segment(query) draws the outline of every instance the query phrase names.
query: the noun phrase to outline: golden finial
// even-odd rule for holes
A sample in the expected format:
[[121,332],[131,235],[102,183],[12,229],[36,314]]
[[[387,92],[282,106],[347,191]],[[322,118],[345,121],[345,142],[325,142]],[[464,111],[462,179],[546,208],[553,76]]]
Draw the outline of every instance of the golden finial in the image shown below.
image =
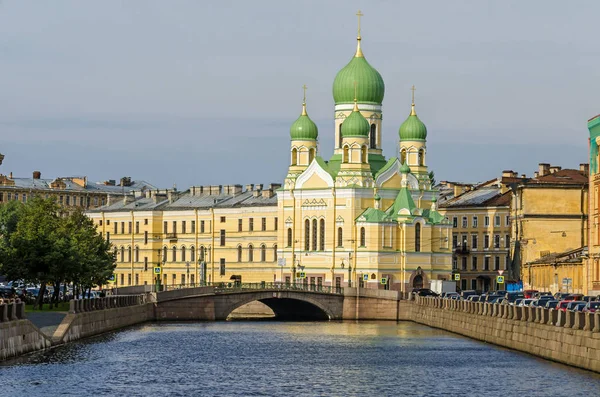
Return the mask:
[[353,111],[359,111],[357,104],[357,86],[358,84],[355,80],[354,82],[354,106]]
[[303,90],[303,100],[302,109],[302,113],[301,115],[305,116],[307,115],[306,106],[306,92],[307,86],[305,85],[302,86]]
[[416,116],[415,105],[415,99],[414,101],[415,91],[416,89],[414,85],[411,88],[412,94],[412,98],[411,111],[410,115],[412,116]]
[[358,17],[357,46],[355,57],[362,57],[364,56],[361,49],[361,32],[360,21],[362,16],[364,16],[360,10],[359,9],[356,15]]

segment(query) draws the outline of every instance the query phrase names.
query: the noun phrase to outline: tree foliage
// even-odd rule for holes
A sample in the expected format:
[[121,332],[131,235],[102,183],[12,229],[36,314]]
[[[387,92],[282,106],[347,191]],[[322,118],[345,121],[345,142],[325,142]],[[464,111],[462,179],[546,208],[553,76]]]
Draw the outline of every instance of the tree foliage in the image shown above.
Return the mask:
[[45,199],[34,197],[25,204],[13,201],[0,208],[0,272],[10,280],[21,280],[42,285],[38,296],[38,304],[42,303],[46,284],[54,284],[55,302],[58,302],[58,293],[60,286],[69,283],[77,284],[85,290],[105,283],[114,271],[115,259],[110,246],[96,230],[91,220],[80,210],[67,215],[53,199]]

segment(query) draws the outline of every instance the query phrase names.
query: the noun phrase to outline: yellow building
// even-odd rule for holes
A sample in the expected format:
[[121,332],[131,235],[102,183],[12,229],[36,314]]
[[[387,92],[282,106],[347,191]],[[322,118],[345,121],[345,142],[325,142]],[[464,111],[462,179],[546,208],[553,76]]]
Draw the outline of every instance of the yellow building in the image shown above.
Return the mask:
[[[506,281],[513,281],[507,271],[510,264],[510,193],[504,191],[498,178],[490,181],[476,185],[448,182],[441,182],[440,187],[444,198],[440,200],[440,211],[452,224],[453,273],[460,279],[459,286],[462,290],[474,290],[482,292],[506,289],[506,283],[498,284],[497,277],[503,275]],[[449,192],[444,195],[444,191]]]
[[315,285],[355,285],[358,281],[368,288],[389,288],[404,291],[429,285],[431,279],[450,279],[452,255],[449,242],[453,227],[436,209],[437,192],[432,186],[426,159],[427,129],[416,114],[414,96],[409,116],[399,129],[399,158],[384,158],[382,144],[382,105],[385,89],[382,77],[366,60],[362,51],[359,29],[356,53],[334,79],[334,128],[331,135],[335,142],[334,154],[326,162],[319,152],[317,127],[308,116],[305,100],[300,116],[290,127],[290,161],[287,175],[281,189],[274,185],[267,189],[236,186],[193,188],[182,194],[174,192],[153,192],[143,199],[124,198],[123,202],[90,212],[90,216],[118,249],[117,283],[124,285],[150,283],[153,264],[162,264],[162,281],[168,284],[202,281],[222,282],[230,280],[296,282]]
[[585,268],[582,275],[585,293],[592,295],[600,295],[600,201],[600,178],[598,145],[600,144],[600,114],[588,120],[588,127],[590,135],[589,146],[590,144],[590,160],[589,185],[590,191],[589,206],[590,210],[589,223],[589,258],[585,262]]
[[515,243],[511,245],[514,270],[521,275],[524,289],[533,289],[541,291],[561,292],[584,292],[582,273],[582,257],[587,244],[588,224],[588,164],[582,164],[579,170],[568,169],[541,163],[533,178],[521,177],[511,171],[504,171],[502,182],[512,192],[511,205],[512,234],[511,240]]

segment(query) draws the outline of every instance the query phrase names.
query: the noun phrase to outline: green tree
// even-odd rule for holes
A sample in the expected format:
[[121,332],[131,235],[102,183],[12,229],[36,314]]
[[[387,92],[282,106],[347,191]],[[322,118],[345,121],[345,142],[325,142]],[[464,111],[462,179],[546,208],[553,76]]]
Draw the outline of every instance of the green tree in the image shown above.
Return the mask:
[[9,277],[9,279],[17,280],[23,277],[22,270],[11,266],[12,248],[10,241],[10,237],[15,231],[24,205],[20,202],[15,200],[0,206],[0,273]]

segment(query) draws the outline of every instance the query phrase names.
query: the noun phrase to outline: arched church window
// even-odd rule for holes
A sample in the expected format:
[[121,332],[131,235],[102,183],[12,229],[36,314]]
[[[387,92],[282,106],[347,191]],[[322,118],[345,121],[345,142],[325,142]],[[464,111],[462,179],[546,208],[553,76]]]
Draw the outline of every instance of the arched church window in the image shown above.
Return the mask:
[[292,230],[293,229],[289,228],[287,230],[287,247],[291,247],[292,245]]
[[176,252],[176,248],[174,245],[172,248],[172,262],[176,262],[177,257]]
[[312,250],[315,251],[317,250],[317,232],[318,234],[317,225],[317,220],[315,219],[313,219],[312,226],[313,226],[312,231]]
[[343,139],[342,132],[342,126],[340,123],[338,131],[338,147],[341,148],[342,148]]
[[315,149],[313,148],[312,147],[309,151],[309,165],[312,162],[315,156]]
[[261,250],[260,254],[260,258],[261,262],[265,262],[266,260],[266,247],[263,243],[260,248]]
[[127,262],[131,262],[131,257],[132,251],[131,247],[128,247],[127,252]]
[[325,249],[325,221],[326,220],[322,219],[320,221],[320,238],[319,249],[322,251],[326,250]]
[[243,247],[239,246],[237,248],[237,260],[238,262],[242,262],[242,248]]
[[195,248],[196,247],[192,246],[190,248],[190,260],[191,262],[195,262],[196,258],[195,257]]
[[248,262],[253,262],[253,245],[249,245],[248,248]]
[[337,245],[338,247],[342,247],[343,245],[343,228],[341,227],[338,228],[337,241]]
[[163,247],[162,259],[163,263],[167,261],[167,247],[165,247],[167,246]]
[[423,166],[424,164],[424,150],[422,149],[420,149],[418,155],[418,162],[419,166]]
[[348,163],[349,161],[349,150],[348,146],[344,146],[343,151],[343,163]]
[[291,165],[293,166],[297,165],[297,162],[298,152],[296,148],[293,148],[291,154]]
[[420,252],[421,250],[421,227],[420,223],[416,223],[415,228],[415,252]]
[[310,221],[307,219],[305,222],[305,251],[309,251],[310,249]]
[[370,136],[370,147],[371,149],[375,149],[376,147],[377,136],[376,135],[376,125],[374,122],[372,125],[371,123]]
[[186,247],[182,247],[181,250],[181,261],[184,262],[186,261]]
[[402,149],[401,152],[400,158],[401,162],[401,164],[405,164],[406,162],[407,154],[406,149]]
[[361,151],[361,162],[364,163],[362,164],[367,163],[367,146],[362,146]]
[[360,230],[360,245],[361,247],[365,247],[366,245],[366,231],[364,227],[363,226]]

